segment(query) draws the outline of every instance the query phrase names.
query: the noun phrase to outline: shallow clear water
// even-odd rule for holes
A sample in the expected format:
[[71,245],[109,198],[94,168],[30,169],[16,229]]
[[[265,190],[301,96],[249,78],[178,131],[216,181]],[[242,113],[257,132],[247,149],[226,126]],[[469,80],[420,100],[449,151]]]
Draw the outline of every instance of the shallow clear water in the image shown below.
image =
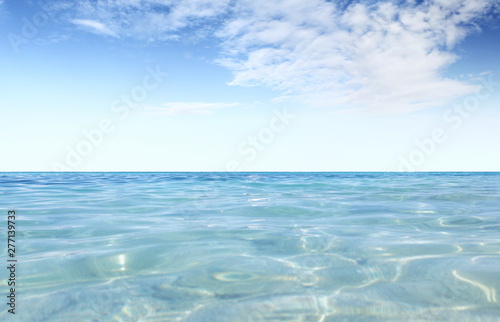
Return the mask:
[[[498,320],[500,313],[500,173],[424,173],[402,174],[376,173],[0,173],[0,206],[6,226],[7,210],[16,209],[17,307],[16,321],[140,320],[227,321],[295,320],[300,321],[384,320]],[[12,319],[5,306],[0,313],[0,319]],[[1,283],[4,296],[7,288],[5,267]],[[5,265],[7,254],[6,244],[0,251]],[[6,227],[1,228],[2,240],[6,241]]]

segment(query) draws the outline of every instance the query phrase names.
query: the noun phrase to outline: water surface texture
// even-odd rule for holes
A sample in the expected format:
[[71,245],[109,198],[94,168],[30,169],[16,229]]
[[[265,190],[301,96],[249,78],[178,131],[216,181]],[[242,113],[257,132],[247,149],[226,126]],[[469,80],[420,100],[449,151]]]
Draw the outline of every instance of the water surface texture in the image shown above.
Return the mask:
[[[427,320],[494,321],[500,315],[500,174],[495,173],[82,173],[0,173],[0,210],[3,214],[2,240],[6,241],[7,210],[16,209],[17,301],[15,321],[262,321]],[[2,297],[6,300],[7,270],[2,271]],[[0,319],[12,319],[4,303]],[[5,265],[8,251],[5,246],[0,250]]]

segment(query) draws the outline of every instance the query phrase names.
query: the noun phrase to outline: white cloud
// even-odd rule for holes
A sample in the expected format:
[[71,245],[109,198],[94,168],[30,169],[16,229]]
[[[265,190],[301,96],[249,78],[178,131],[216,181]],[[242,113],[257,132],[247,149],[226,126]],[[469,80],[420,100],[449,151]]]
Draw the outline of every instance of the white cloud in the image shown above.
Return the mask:
[[94,20],[80,19],[75,19],[70,21],[76,25],[82,26],[92,32],[99,34],[101,34],[114,37],[119,37],[116,33],[111,30],[104,24]]
[[458,58],[452,51],[455,45],[474,29],[474,21],[486,12],[494,2],[487,0],[438,0],[416,5],[410,3],[398,6],[390,2],[381,2],[371,5],[360,3],[350,5],[344,10],[339,10],[334,4],[319,0],[268,1],[264,0],[244,0],[239,2],[233,17],[217,35],[224,41],[225,56],[217,61],[234,72],[234,80],[229,84],[246,86],[263,85],[282,90],[285,94],[279,100],[299,100],[306,104],[337,107],[358,107],[381,110],[386,112],[409,111],[443,104],[452,99],[474,91],[475,87],[464,82],[440,76],[444,68],[455,62]]
[[194,114],[201,115],[212,114],[215,110],[225,108],[237,106],[240,104],[236,103],[218,103],[196,102],[169,102],[164,104],[160,107],[146,107],[138,108],[138,110],[148,114],[167,115],[173,116],[176,115]]

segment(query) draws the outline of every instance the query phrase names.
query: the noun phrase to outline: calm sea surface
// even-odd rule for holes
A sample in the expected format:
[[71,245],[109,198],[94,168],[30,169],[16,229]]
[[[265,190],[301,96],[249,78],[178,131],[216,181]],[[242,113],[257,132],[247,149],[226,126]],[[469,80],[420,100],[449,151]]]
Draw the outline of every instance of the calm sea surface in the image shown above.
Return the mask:
[[16,210],[16,316],[7,313],[8,270],[4,267],[1,272],[2,306],[0,320],[31,321],[289,321],[427,320],[500,321],[500,173],[100,173],[0,173],[0,211],[2,215],[1,240],[2,267],[7,265],[7,210]]

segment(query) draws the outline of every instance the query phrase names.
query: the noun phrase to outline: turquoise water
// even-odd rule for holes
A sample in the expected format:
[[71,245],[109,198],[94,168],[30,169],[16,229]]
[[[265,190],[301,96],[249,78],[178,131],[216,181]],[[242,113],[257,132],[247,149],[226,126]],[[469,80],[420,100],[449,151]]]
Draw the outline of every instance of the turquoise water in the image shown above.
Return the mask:
[[[6,240],[7,210],[16,209],[17,301],[15,320],[8,312],[6,304],[0,313],[0,318],[21,321],[272,321],[443,320],[478,321],[499,320],[500,308],[500,173],[420,173],[400,174],[378,173],[1,173],[0,178],[0,210],[3,214],[2,240]],[[7,270],[2,271],[2,297],[6,299]],[[3,264],[7,257],[6,241],[1,250]]]

